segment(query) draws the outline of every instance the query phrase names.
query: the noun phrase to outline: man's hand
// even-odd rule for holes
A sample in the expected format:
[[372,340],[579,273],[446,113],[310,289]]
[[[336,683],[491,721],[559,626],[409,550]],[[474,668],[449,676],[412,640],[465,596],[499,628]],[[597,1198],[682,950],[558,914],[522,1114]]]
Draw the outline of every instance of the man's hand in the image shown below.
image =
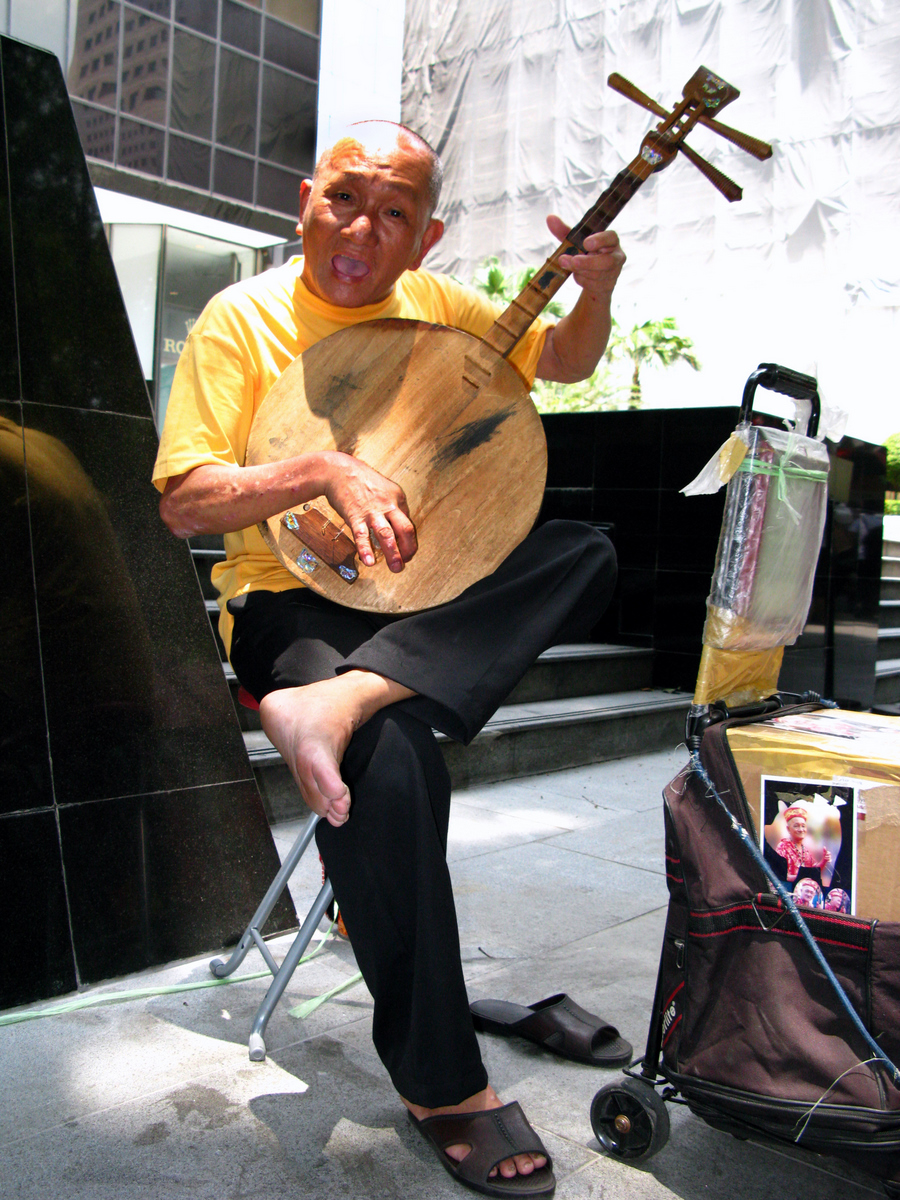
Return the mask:
[[410,516],[407,501],[402,488],[377,472],[361,460],[344,454],[334,454],[335,461],[324,493],[331,506],[341,515],[355,540],[361,561],[368,566],[374,565],[375,557],[370,538],[370,532],[378,542],[390,570],[396,573],[402,571],[405,563],[413,557],[417,548],[416,531]]
[[324,495],[351,531],[363,564],[370,566],[376,562],[369,531],[377,540],[391,572],[400,572],[417,550],[416,534],[403,489],[360,460],[342,452],[326,451],[297,456],[265,465],[243,467],[221,464],[203,464],[180,476],[170,478],[160,504],[161,515],[168,528],[180,538],[207,533],[225,533],[248,528],[274,514]]
[[[626,259],[620,247],[618,236],[612,229],[591,234],[583,240],[585,253],[562,255],[558,261],[563,268],[571,273],[577,285],[596,300],[607,302],[612,293]],[[562,242],[566,237],[570,229],[559,217],[552,215],[547,217],[547,225],[552,234]]]
[[[581,290],[574,307],[547,335],[537,366],[536,375],[542,379],[567,383],[577,382],[591,375],[606,348],[611,328],[611,296],[625,261],[625,256],[614,231],[607,230],[588,235],[584,242],[585,254],[562,254],[558,261],[562,267],[570,272]],[[570,229],[557,216],[551,216],[546,219],[550,231],[562,241]]]

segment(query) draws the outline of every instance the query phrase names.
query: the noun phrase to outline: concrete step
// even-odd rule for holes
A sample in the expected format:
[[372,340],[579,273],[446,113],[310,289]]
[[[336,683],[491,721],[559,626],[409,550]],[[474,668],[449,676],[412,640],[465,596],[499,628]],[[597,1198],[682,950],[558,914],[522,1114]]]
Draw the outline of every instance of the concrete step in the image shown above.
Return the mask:
[[883,575],[881,579],[880,590],[880,596],[881,600],[900,600],[900,576],[893,578],[887,577]]
[[879,606],[879,627],[883,630],[900,627],[900,598],[886,598],[882,597]]
[[[584,643],[556,646],[545,652],[529,670],[508,698],[510,704],[550,700],[623,691],[637,691],[651,685],[653,652],[648,649],[606,644]],[[224,661],[223,669],[230,686],[242,730],[260,729],[258,714],[237,703],[237,680],[231,667]]]
[[[647,689],[633,691],[504,705],[467,748],[438,735],[454,788],[579,766],[677,746],[683,738],[684,720],[691,699],[687,694]],[[244,732],[244,741],[271,822],[293,819],[305,810],[295,785],[282,758],[261,730]]]
[[900,578],[900,556],[883,556],[882,561],[882,578],[892,579],[896,579]]
[[878,632],[876,657],[878,661],[893,660],[900,658],[900,626],[890,628],[880,628]]

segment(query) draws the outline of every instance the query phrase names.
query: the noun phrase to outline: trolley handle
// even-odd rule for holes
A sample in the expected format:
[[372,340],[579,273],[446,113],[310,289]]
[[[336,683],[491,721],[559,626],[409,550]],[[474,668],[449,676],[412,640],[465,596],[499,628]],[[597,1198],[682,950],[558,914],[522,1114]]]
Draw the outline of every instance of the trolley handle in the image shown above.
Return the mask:
[[818,429],[820,413],[820,402],[815,378],[774,363],[761,363],[749,377],[744,389],[740,413],[740,422],[747,422],[751,416],[756,389],[760,386],[798,400],[809,400],[811,404],[810,414],[807,426],[807,436],[814,437]]

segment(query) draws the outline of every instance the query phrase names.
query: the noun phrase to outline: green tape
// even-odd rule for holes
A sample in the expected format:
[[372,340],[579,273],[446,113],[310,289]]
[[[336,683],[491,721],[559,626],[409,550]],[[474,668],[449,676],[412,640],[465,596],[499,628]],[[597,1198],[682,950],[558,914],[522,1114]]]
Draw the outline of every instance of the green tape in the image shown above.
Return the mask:
[[805,469],[789,466],[782,467],[756,460],[749,460],[745,458],[736,470],[740,472],[760,474],[766,474],[772,476],[785,476],[816,481],[823,481],[828,479],[828,471]]
[[[86,1008],[108,1004],[123,1003],[128,1001],[183,993],[251,981],[271,976],[271,972],[267,969],[259,972],[234,977],[230,976],[177,985],[142,988],[82,997],[37,1010],[0,1014],[0,1027],[78,1011]],[[334,925],[333,921],[318,946],[299,960],[298,966],[316,957],[322,950]],[[337,992],[331,992],[318,999],[319,1003]],[[348,984],[341,984],[337,990],[342,990]]]
[[363,979],[360,971],[356,974],[319,996],[307,1000],[289,1010],[289,1015],[299,1019],[303,1019],[309,1016],[324,1002],[355,985]]

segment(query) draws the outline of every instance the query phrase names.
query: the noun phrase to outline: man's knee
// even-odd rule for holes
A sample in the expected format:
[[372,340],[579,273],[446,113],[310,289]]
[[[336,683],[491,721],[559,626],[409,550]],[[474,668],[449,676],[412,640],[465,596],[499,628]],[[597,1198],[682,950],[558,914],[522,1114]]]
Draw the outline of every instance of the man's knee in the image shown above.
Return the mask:
[[582,557],[599,574],[611,576],[614,581],[617,570],[617,563],[615,549],[609,537],[597,526],[588,522],[564,519],[556,519],[547,522],[538,527],[532,535],[558,555],[574,559]]

